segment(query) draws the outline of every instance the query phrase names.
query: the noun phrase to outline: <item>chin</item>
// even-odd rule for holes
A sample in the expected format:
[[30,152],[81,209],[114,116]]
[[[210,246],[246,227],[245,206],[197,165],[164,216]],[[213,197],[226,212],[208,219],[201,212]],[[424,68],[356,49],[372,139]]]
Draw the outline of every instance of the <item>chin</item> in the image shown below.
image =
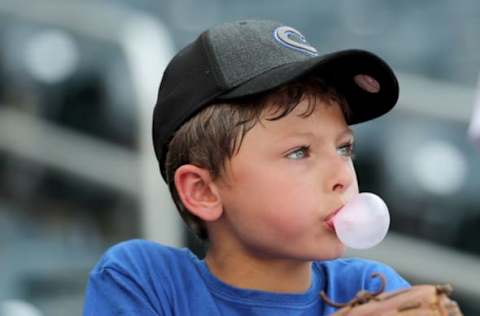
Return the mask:
[[343,256],[345,252],[346,248],[343,244],[340,244],[340,246],[338,246],[336,257],[337,258]]
[[331,260],[336,259],[343,256],[345,252],[345,246],[339,242],[337,243],[332,245],[326,248],[323,248],[320,252],[318,258],[315,258],[315,260]]

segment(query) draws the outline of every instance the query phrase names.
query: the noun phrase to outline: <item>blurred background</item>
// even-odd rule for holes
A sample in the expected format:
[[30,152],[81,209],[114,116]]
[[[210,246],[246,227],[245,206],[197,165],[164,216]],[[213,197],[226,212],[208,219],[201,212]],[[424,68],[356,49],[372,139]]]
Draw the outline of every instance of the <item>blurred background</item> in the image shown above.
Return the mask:
[[391,233],[381,245],[371,250],[346,254],[377,259],[390,264],[413,283],[451,283],[466,316],[480,315],[480,155],[466,136],[472,113],[480,62],[480,2],[476,0],[383,1],[379,0],[304,0],[300,1],[166,0],[83,1],[65,0],[1,0],[0,5],[0,316],[39,316],[80,315],[88,272],[108,247],[125,239],[146,238],[177,246],[187,246],[200,255],[205,250],[182,226],[158,171],[151,144],[150,131],[151,115],[158,85],[165,65],[175,52],[213,24],[244,18],[265,18],[279,20],[298,29],[322,52],[348,48],[366,48],[385,58],[398,72],[402,95],[395,110],[381,119],[355,127],[357,146],[356,164],[361,191],[372,191],[382,196],[390,207],[392,222]]

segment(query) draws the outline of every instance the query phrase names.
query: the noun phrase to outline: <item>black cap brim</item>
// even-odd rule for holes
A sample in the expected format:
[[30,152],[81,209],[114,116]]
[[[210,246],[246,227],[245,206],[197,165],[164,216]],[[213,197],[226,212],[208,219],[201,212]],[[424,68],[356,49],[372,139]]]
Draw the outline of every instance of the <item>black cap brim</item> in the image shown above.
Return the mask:
[[[265,72],[217,97],[220,100],[231,99],[250,95],[270,90],[292,81],[306,74],[313,74],[325,79],[336,88],[339,93],[345,97],[351,110],[351,114],[348,119],[348,124],[353,124],[367,121],[385,114],[393,108],[398,100],[399,90],[398,82],[392,69],[380,58],[374,54],[361,50],[343,50],[331,54],[315,57],[302,61],[285,64]],[[353,78],[358,75],[367,75],[379,82],[379,92],[370,92],[358,85]]]

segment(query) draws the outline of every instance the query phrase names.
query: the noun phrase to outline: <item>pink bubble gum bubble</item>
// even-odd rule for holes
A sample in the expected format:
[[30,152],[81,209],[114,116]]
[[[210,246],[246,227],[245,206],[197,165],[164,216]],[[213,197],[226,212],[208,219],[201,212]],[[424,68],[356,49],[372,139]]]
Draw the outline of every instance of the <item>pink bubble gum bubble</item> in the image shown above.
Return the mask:
[[383,200],[378,196],[372,193],[360,193],[345,205],[333,218],[333,222],[337,236],[342,243],[348,247],[356,249],[365,249],[373,247],[380,243],[387,234],[390,222],[390,218],[387,206]]

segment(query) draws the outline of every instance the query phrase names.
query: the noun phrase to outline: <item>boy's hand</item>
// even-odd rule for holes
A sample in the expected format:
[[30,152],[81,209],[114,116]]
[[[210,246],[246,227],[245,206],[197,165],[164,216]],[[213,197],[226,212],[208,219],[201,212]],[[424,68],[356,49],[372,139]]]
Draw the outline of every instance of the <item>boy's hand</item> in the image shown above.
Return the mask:
[[411,288],[388,293],[382,293],[384,288],[385,281],[382,275],[375,274],[382,279],[382,286],[380,290],[374,293],[363,291],[358,292],[356,297],[349,302],[341,304],[330,301],[323,291],[320,296],[328,304],[337,307],[342,307],[339,311],[333,314],[333,316],[414,316],[463,316],[457,303],[448,297],[452,290],[451,285],[418,285]]

